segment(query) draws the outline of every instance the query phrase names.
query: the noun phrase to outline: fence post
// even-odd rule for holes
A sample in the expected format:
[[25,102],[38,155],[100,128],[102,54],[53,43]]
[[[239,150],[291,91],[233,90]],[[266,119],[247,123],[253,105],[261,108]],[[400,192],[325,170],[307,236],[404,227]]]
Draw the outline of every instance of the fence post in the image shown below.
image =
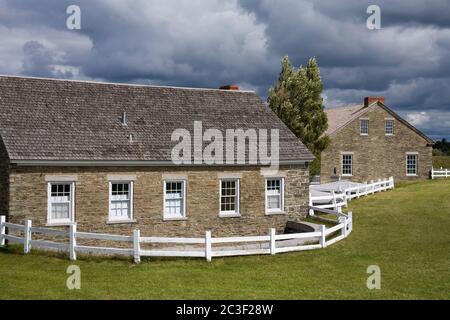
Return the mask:
[[390,183],[393,190],[395,187],[394,178],[392,175],[390,178]]
[[332,198],[333,196],[332,201],[332,202],[334,210],[338,210],[337,206],[336,195],[333,189],[332,194]]
[[348,234],[352,232],[353,224],[353,219],[352,212],[349,212],[348,215]]
[[375,189],[374,180],[372,180],[370,181],[372,189],[371,195],[372,194],[376,193],[375,192]]
[[212,246],[211,235],[211,231],[206,231],[205,236],[205,256],[207,261],[210,262],[212,259]]
[[4,246],[5,244],[5,236],[4,238],[5,232],[5,228],[6,230],[4,223],[5,225],[6,220],[6,216],[0,216],[0,246]]
[[431,179],[434,180],[434,169],[432,166],[431,175]]
[[270,253],[271,255],[275,255],[276,253],[276,232],[275,228],[271,228],[270,231],[269,236],[270,234]]
[[31,231],[32,221],[30,220],[26,220],[24,226],[24,254],[28,254],[30,252],[31,244]]
[[320,244],[322,248],[325,248],[326,246],[326,227],[325,225],[321,225],[320,230],[321,234],[320,239]]
[[134,263],[140,263],[141,259],[140,258],[140,231],[139,229],[135,229],[134,231],[133,229],[133,251]]
[[339,224],[343,223],[343,228],[341,229],[341,233],[344,238],[347,236],[347,218],[343,216],[342,216],[340,217],[339,218]]
[[313,206],[312,195],[310,191],[309,196],[309,214],[310,216],[314,216],[314,210],[312,208]]
[[76,237],[77,227],[76,223],[74,223],[69,226],[69,256],[70,260],[76,260]]

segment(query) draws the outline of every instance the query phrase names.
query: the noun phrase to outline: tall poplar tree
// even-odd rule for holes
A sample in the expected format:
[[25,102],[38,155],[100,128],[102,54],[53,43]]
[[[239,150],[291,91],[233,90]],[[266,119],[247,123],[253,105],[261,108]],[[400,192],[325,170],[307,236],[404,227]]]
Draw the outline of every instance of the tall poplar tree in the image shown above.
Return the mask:
[[281,71],[277,82],[275,86],[270,88],[269,93],[268,102],[270,107],[278,116],[291,130],[309,149],[317,157],[310,168],[310,172],[311,176],[320,174],[320,158],[322,151],[329,145],[329,138],[323,134],[328,126],[327,116],[324,111],[323,100],[321,96],[323,89],[319,67],[315,58],[310,58],[307,63],[306,67],[294,68],[287,55],[281,61]]

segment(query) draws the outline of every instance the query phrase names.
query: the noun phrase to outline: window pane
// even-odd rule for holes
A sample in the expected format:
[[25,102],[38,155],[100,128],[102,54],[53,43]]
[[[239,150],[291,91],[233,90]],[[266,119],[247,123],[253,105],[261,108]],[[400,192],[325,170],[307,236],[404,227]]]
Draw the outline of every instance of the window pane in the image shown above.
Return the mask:
[[171,216],[169,215],[180,217],[184,216],[184,182],[180,181],[173,181],[169,182],[165,182],[166,191],[164,196],[165,206],[165,214]]
[[342,155],[342,173],[346,175],[351,175],[352,173],[352,155],[350,154],[346,154]]
[[365,119],[361,119],[360,122],[360,133],[363,134],[368,134],[369,128],[369,120]]
[[221,183],[221,192],[220,207],[221,211],[229,211],[236,212],[237,210],[237,203],[238,199],[237,192],[237,180],[222,180]]
[[394,132],[394,124],[393,120],[386,120],[385,125],[385,133],[388,134],[393,134]]

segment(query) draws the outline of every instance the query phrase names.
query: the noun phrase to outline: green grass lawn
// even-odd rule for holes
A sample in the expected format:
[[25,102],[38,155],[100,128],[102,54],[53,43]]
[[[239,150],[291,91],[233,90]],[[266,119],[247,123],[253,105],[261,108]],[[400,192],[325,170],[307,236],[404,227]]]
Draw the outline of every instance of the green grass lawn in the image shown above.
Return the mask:
[[433,156],[433,167],[436,168],[445,168],[450,169],[450,156]]
[[[348,238],[330,247],[320,250],[279,255],[214,259],[210,264],[203,260],[179,259],[155,259],[145,260],[139,265],[132,264],[129,260],[105,259],[100,258],[81,260],[75,262],[81,269],[81,290],[70,291],[66,287],[66,268],[73,263],[60,257],[34,253],[25,256],[17,253],[17,249],[1,249],[0,254],[0,299],[7,299],[182,299],[371,299],[450,299],[450,179],[402,184],[395,190],[370,196],[353,202],[349,209],[354,212],[354,231]],[[369,265],[378,265],[381,269],[381,290],[368,290],[366,286],[367,275],[366,270]]]

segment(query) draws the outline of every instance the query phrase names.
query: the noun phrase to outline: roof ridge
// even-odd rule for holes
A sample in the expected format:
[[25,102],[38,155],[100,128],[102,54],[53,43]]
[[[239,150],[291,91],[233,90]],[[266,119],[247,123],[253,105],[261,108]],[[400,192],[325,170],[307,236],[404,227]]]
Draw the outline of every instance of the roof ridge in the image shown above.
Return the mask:
[[147,84],[119,83],[91,80],[69,79],[64,79],[44,77],[26,76],[0,74],[0,78],[9,78],[24,79],[41,80],[65,82],[85,83],[89,84],[108,85],[135,87],[159,88],[176,89],[184,90],[203,91],[215,91],[219,92],[242,93],[256,93],[256,91],[250,90],[224,90],[217,88],[206,88],[190,87],[174,86],[170,86]]

